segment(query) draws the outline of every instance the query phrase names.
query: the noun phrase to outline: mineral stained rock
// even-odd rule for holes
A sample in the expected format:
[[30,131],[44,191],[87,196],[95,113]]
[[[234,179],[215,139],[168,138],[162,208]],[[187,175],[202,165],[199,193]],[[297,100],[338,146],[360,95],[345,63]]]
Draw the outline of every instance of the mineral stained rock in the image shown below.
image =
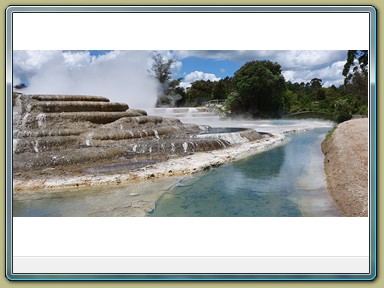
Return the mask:
[[129,108],[127,104],[110,102],[108,98],[96,96],[70,95],[27,95],[13,92],[13,167],[14,171],[33,168],[38,169],[68,165],[83,165],[88,163],[94,165],[99,163],[139,161],[143,163],[164,160],[172,156],[187,155],[194,152],[221,149],[242,141],[252,141],[263,137],[254,130],[244,130],[228,138],[221,135],[199,136],[202,131],[210,130],[210,126],[201,126],[183,123],[179,120],[147,115],[146,111]]

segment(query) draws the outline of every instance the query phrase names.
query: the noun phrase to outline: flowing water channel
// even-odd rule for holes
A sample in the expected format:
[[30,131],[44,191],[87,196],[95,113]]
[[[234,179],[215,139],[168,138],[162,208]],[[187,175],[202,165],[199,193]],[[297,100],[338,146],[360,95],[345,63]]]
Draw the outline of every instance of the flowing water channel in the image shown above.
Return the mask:
[[288,216],[341,216],[328,194],[323,169],[323,157],[320,147],[321,142],[329,129],[325,128],[316,128],[309,131],[295,134],[288,136],[288,143],[260,154],[222,166],[222,167],[198,174],[182,181],[176,186],[162,195],[156,203],[156,207],[150,215],[155,216],[214,216],[218,217],[225,216],[243,216],[247,217],[254,216],[264,217],[277,216],[283,217]]
[[[202,217],[209,216],[219,217],[228,216],[259,217],[342,216],[327,191],[323,165],[323,156],[320,145],[326,134],[333,127],[331,122],[316,120],[262,120],[222,122],[219,118],[213,119],[212,114],[206,117],[196,118],[194,122],[200,124],[206,124],[216,127],[232,127],[253,128],[259,131],[269,133],[282,133],[294,131],[286,134],[287,140],[280,146],[256,155],[199,173],[190,176],[155,179],[121,185],[95,186],[86,188],[64,189],[15,194],[13,204],[13,215],[17,217],[62,216],[159,216],[198,216]],[[293,132],[304,128],[308,131]]]

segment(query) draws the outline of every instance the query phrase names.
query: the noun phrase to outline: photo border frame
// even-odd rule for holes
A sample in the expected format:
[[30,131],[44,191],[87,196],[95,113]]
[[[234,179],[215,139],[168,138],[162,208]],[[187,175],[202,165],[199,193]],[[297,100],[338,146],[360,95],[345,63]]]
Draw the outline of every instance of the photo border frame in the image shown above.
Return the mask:
[[9,114],[12,109],[12,83],[6,82],[6,109],[7,113],[6,122],[6,187],[7,191],[6,198],[6,254],[7,276],[9,280],[135,280],[259,280],[373,280],[376,276],[377,264],[377,240],[377,191],[376,176],[377,166],[376,160],[377,154],[377,118],[376,114],[377,100],[376,74],[377,66],[377,36],[376,9],[371,6],[250,6],[175,6],[171,5],[155,6],[45,6],[10,6],[6,12],[6,75],[12,75],[11,69],[12,57],[12,13],[35,13],[39,12],[52,13],[58,12],[65,13],[87,12],[92,13],[140,13],[144,12],[159,13],[227,13],[241,12],[248,13],[289,13],[336,12],[357,13],[361,12],[370,14],[370,57],[369,61],[370,95],[369,120],[372,133],[370,131],[370,184],[370,226],[371,240],[370,247],[371,273],[362,275],[320,275],[316,277],[301,274],[289,275],[264,274],[224,275],[201,274],[197,275],[161,274],[137,274],[133,275],[127,274],[111,276],[101,274],[95,275],[73,274],[64,276],[60,274],[21,275],[12,273],[12,161],[12,119]]

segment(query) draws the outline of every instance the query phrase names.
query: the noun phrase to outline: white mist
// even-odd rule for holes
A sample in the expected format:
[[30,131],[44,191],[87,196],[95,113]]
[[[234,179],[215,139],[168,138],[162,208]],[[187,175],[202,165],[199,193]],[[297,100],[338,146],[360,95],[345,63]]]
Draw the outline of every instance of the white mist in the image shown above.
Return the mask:
[[[157,81],[148,75],[147,71],[148,67],[148,62],[151,56],[151,51],[112,51],[100,56],[91,56],[88,51],[14,51],[14,81],[28,79],[28,87],[19,92],[27,94],[53,94],[86,95],[104,96],[115,102],[127,103],[132,108],[147,108],[154,107],[156,102],[158,85]],[[13,83],[14,86],[20,83]]]

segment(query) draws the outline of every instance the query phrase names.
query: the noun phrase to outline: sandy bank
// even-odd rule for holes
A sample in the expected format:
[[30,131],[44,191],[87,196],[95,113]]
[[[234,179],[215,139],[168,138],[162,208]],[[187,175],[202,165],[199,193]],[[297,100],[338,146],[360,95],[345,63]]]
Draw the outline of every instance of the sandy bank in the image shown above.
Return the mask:
[[243,158],[272,148],[280,144],[286,137],[282,134],[275,134],[272,136],[263,138],[255,141],[237,144],[221,150],[216,150],[209,152],[199,152],[188,156],[175,158],[142,168],[123,173],[119,172],[112,174],[93,174],[71,175],[70,173],[63,175],[48,175],[45,177],[26,179],[23,177],[14,177],[13,184],[14,192],[23,191],[23,192],[43,189],[67,187],[82,187],[94,185],[110,184],[117,183],[115,184],[125,183],[137,180],[152,179],[157,177],[185,175],[209,169],[231,161]]
[[322,149],[325,155],[324,166],[327,180],[328,190],[338,206],[345,216],[368,216],[368,122],[368,118],[356,119],[341,123],[334,131],[331,136],[326,138],[322,144]]

